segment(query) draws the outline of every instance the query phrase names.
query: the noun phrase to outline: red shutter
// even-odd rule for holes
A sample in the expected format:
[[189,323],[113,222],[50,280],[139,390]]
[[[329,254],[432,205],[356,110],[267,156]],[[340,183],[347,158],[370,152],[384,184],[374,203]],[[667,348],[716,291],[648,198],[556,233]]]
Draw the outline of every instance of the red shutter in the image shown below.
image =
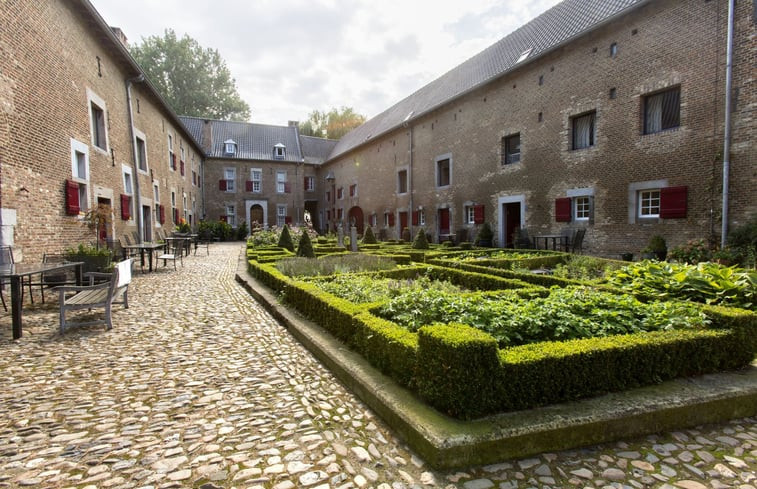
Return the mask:
[[219,180],[219,190],[222,191],[226,191],[227,189],[227,182],[224,178],[224,180]]
[[178,224],[179,222],[179,210],[178,208],[174,208],[173,211],[173,220],[174,224]]
[[176,156],[173,152],[171,155],[171,167],[174,171],[176,168]]
[[413,226],[417,226],[419,223],[419,211],[413,211],[412,214],[412,224]]
[[70,180],[66,180],[65,191],[65,196],[66,214],[71,215],[78,215],[80,211],[79,192],[79,184],[74,181]]
[[227,216],[224,215],[219,217],[219,220],[223,222],[227,222]]
[[131,197],[129,195],[121,194],[120,198],[121,202],[121,216],[122,220],[129,220],[130,218]]
[[182,159],[180,162],[180,173],[183,177],[185,173],[185,163]]
[[474,223],[477,224],[483,224],[485,219],[484,205],[475,205],[474,207],[473,205],[474,215]]
[[395,222],[395,218],[394,213],[390,213],[388,218],[389,220],[389,226],[394,226]]
[[285,189],[285,193],[291,193],[291,186],[289,182],[286,182],[284,185]]
[[306,175],[304,178],[304,184],[303,189],[307,191],[308,189],[308,178]]
[[245,187],[247,192],[252,192],[253,190],[253,181],[249,180],[248,179],[245,183]]
[[567,197],[565,198],[559,198],[555,200],[555,214],[557,222],[571,222],[571,198]]
[[164,205],[159,205],[159,221],[161,225],[165,223],[165,209]]
[[285,224],[290,224],[292,223],[292,219],[291,216],[285,216]]
[[685,218],[687,213],[687,186],[678,186],[676,187],[668,187],[660,189],[660,218]]

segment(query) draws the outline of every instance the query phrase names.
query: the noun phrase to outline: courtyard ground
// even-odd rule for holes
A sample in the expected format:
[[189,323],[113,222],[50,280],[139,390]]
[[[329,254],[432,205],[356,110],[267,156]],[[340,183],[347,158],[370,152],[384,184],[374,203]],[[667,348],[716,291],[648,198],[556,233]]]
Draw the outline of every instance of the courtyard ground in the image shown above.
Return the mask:
[[61,336],[57,333],[58,309],[51,305],[25,310],[23,339],[11,341],[9,313],[0,318],[0,371],[3,375],[0,401],[0,487],[145,488],[191,487],[256,488],[351,488],[462,487],[468,489],[650,487],[673,488],[757,488],[757,420],[750,418],[598,446],[446,472],[434,471],[397,439],[389,428],[344,387],[234,280],[243,244],[221,243],[186,259],[177,272],[171,267],[146,274],[136,273],[130,288],[130,309],[116,308],[113,331],[97,326],[74,329]]

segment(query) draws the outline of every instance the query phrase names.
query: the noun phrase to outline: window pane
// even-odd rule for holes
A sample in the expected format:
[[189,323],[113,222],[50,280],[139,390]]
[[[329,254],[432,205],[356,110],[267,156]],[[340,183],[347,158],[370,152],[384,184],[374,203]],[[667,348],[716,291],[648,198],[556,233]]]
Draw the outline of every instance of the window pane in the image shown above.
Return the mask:
[[520,161],[520,138],[519,133],[505,138],[504,159],[503,164],[508,164],[515,163]]
[[75,151],[76,161],[76,170],[77,172],[76,177],[84,180],[88,180],[87,170],[86,163],[86,156],[83,152]]
[[639,215],[642,217],[659,217],[660,205],[660,190],[647,190],[639,192]]
[[591,113],[573,119],[573,149],[580,149],[587,148],[594,145],[594,125],[595,113]]
[[649,134],[680,126],[680,88],[679,87],[646,97],[645,102],[644,134]]
[[437,186],[448,186],[450,183],[450,163],[449,159],[445,159],[437,162]]

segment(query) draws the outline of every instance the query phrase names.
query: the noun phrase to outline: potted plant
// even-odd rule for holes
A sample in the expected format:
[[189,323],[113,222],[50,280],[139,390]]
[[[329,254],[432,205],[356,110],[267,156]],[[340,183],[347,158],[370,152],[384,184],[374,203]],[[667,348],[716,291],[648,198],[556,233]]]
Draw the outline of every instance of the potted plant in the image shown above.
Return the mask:
[[111,267],[111,262],[112,256],[111,251],[107,248],[101,248],[95,245],[83,244],[79,244],[78,247],[71,247],[66,249],[64,253],[66,261],[79,262],[83,262],[83,273],[94,272],[108,272]]
[[475,240],[475,245],[482,247],[492,247],[493,239],[493,232],[488,222],[484,222],[479,230]]
[[667,248],[665,239],[659,235],[653,235],[650,239],[646,247],[642,251],[642,258],[647,259],[653,259],[655,258],[661,261],[666,259],[667,253]]
[[95,248],[100,248],[102,242],[103,245],[107,239],[107,230],[112,222],[112,210],[110,205],[99,203],[97,205],[89,209],[84,215],[84,221],[89,229],[95,232],[96,239],[95,244]]

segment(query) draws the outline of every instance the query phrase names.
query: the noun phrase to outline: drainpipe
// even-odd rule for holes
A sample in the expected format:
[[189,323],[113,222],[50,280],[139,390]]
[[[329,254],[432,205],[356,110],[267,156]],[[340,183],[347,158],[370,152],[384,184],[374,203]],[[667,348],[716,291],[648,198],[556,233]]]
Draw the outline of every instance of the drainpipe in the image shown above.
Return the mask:
[[412,223],[412,216],[414,211],[413,202],[413,132],[413,126],[406,123],[406,127],[409,126],[409,162],[408,179],[409,201],[409,218],[408,227],[410,231],[411,240],[414,236],[414,231]]
[[735,0],[729,0],[728,15],[727,44],[726,76],[725,97],[724,147],[723,148],[723,174],[722,187],[723,185],[722,205],[721,248],[725,247],[728,230],[729,183],[730,157],[731,133],[732,78],[733,51],[734,17],[734,4]]
[[134,190],[136,198],[135,211],[135,215],[137,222],[138,235],[140,243],[144,241],[143,218],[142,214],[141,195],[139,180],[139,171],[137,162],[138,154],[134,129],[134,123],[132,107],[131,87],[132,83],[142,83],[145,79],[144,74],[140,74],[132,78],[126,80],[127,103],[129,122],[130,135],[132,143],[131,145],[133,154],[133,172]]

